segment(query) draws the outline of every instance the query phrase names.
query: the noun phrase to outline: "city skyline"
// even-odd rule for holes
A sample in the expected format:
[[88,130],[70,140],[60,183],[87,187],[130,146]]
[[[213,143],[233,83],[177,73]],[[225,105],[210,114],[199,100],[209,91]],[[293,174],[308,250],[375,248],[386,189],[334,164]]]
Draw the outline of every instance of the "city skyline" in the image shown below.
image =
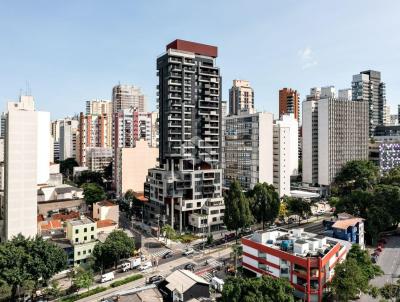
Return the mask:
[[[278,113],[278,98],[279,88],[288,87],[298,90],[302,102],[311,87],[318,86],[335,85],[338,89],[351,87],[352,76],[364,70],[380,70],[387,89],[387,101],[394,114],[400,97],[399,81],[392,63],[400,58],[396,50],[400,45],[399,40],[387,38],[391,29],[400,26],[400,21],[394,16],[400,5],[393,0],[389,4],[371,8],[373,1],[358,1],[350,3],[343,1],[328,4],[315,1],[300,4],[289,1],[278,4],[255,1],[241,10],[242,16],[249,21],[239,22],[241,18],[231,18],[238,10],[233,1],[221,1],[213,4],[213,11],[207,15],[207,22],[189,22],[204,15],[188,6],[187,14],[168,22],[162,16],[167,13],[172,14],[181,5],[181,1],[159,3],[157,7],[147,3],[120,2],[113,5],[98,1],[85,3],[71,2],[59,5],[46,1],[31,3],[25,1],[17,3],[0,4],[0,32],[5,46],[0,51],[0,55],[4,58],[0,74],[0,91],[1,105],[5,109],[7,101],[16,98],[25,88],[27,82],[40,110],[50,111],[53,120],[85,110],[85,101],[96,98],[111,99],[112,87],[119,83],[138,85],[148,98],[148,111],[156,108],[156,78],[154,59],[165,44],[177,38],[218,46],[220,53],[218,61],[223,79],[223,100],[228,100],[228,91],[233,79],[249,80],[255,90],[256,110]],[[362,41],[370,41],[367,48]]]

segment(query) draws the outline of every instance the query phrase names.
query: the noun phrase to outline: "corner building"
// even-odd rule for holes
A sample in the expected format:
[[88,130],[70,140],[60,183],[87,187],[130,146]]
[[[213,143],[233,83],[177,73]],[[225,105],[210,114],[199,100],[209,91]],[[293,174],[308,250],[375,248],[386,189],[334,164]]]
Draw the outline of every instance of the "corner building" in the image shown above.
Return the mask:
[[159,122],[160,127],[159,136],[159,166],[149,170],[144,190],[145,196],[150,200],[147,208],[150,217],[171,225],[181,232],[185,230],[199,233],[218,229],[223,224],[224,206],[222,194],[221,143],[222,138],[221,127],[222,110],[221,93],[221,80],[219,68],[216,67],[217,47],[181,40],[176,40],[166,46],[166,53],[157,58],[157,68],[159,80],[158,90]]

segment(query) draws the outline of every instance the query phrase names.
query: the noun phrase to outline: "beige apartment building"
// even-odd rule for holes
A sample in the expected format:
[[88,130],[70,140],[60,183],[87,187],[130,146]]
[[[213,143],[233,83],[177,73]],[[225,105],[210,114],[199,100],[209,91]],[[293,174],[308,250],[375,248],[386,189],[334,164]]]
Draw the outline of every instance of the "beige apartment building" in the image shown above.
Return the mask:
[[116,179],[116,192],[118,197],[130,189],[136,192],[143,192],[144,184],[149,169],[157,166],[157,158],[159,154],[158,148],[150,147],[147,141],[143,140],[138,140],[134,148],[118,148],[116,156],[119,157],[117,161],[118,163]]
[[67,238],[73,246],[74,250],[74,266],[78,265],[85,264],[90,256],[93,250],[97,240],[97,226],[96,222],[87,217],[81,217],[80,219],[69,221],[67,221]]
[[238,115],[241,111],[245,111],[249,113],[254,113],[254,89],[250,86],[250,82],[246,80],[233,80],[233,85],[229,91],[229,115]]

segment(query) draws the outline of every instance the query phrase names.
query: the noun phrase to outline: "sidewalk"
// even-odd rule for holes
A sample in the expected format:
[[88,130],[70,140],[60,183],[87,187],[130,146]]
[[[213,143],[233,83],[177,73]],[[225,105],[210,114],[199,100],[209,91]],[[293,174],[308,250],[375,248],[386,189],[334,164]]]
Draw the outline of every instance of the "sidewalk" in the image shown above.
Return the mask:
[[[109,289],[105,291],[83,299],[77,301],[81,302],[85,302],[98,301],[102,298],[107,297],[114,295],[123,290],[130,289],[135,287],[142,286],[145,284],[146,277],[156,274],[165,276],[169,274],[175,268],[184,264],[188,262],[188,260],[185,256],[172,261],[168,262],[155,267],[147,272],[143,273],[144,277],[140,279],[116,288]],[[224,247],[224,250],[216,249],[218,250],[212,250],[202,255],[198,254],[199,258],[193,257],[193,260],[201,260],[205,255],[208,257],[217,257],[219,258],[230,254],[231,250],[230,246],[226,246],[228,247]],[[109,286],[110,282],[100,284],[96,286]],[[115,278],[112,282],[118,281],[117,280],[126,278],[126,276],[123,278]],[[132,274],[138,274],[134,273]]]

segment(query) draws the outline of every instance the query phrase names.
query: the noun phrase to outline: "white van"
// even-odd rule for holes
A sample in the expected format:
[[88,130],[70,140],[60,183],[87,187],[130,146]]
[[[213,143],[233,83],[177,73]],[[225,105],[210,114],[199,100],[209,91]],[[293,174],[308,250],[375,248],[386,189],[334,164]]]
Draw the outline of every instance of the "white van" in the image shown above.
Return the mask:
[[221,279],[216,277],[214,277],[211,279],[211,283],[212,289],[213,287],[216,291],[221,292],[222,292],[224,284],[224,280]]
[[106,282],[111,281],[113,280],[115,276],[114,277],[114,272],[111,272],[101,275],[101,283],[102,283]]

